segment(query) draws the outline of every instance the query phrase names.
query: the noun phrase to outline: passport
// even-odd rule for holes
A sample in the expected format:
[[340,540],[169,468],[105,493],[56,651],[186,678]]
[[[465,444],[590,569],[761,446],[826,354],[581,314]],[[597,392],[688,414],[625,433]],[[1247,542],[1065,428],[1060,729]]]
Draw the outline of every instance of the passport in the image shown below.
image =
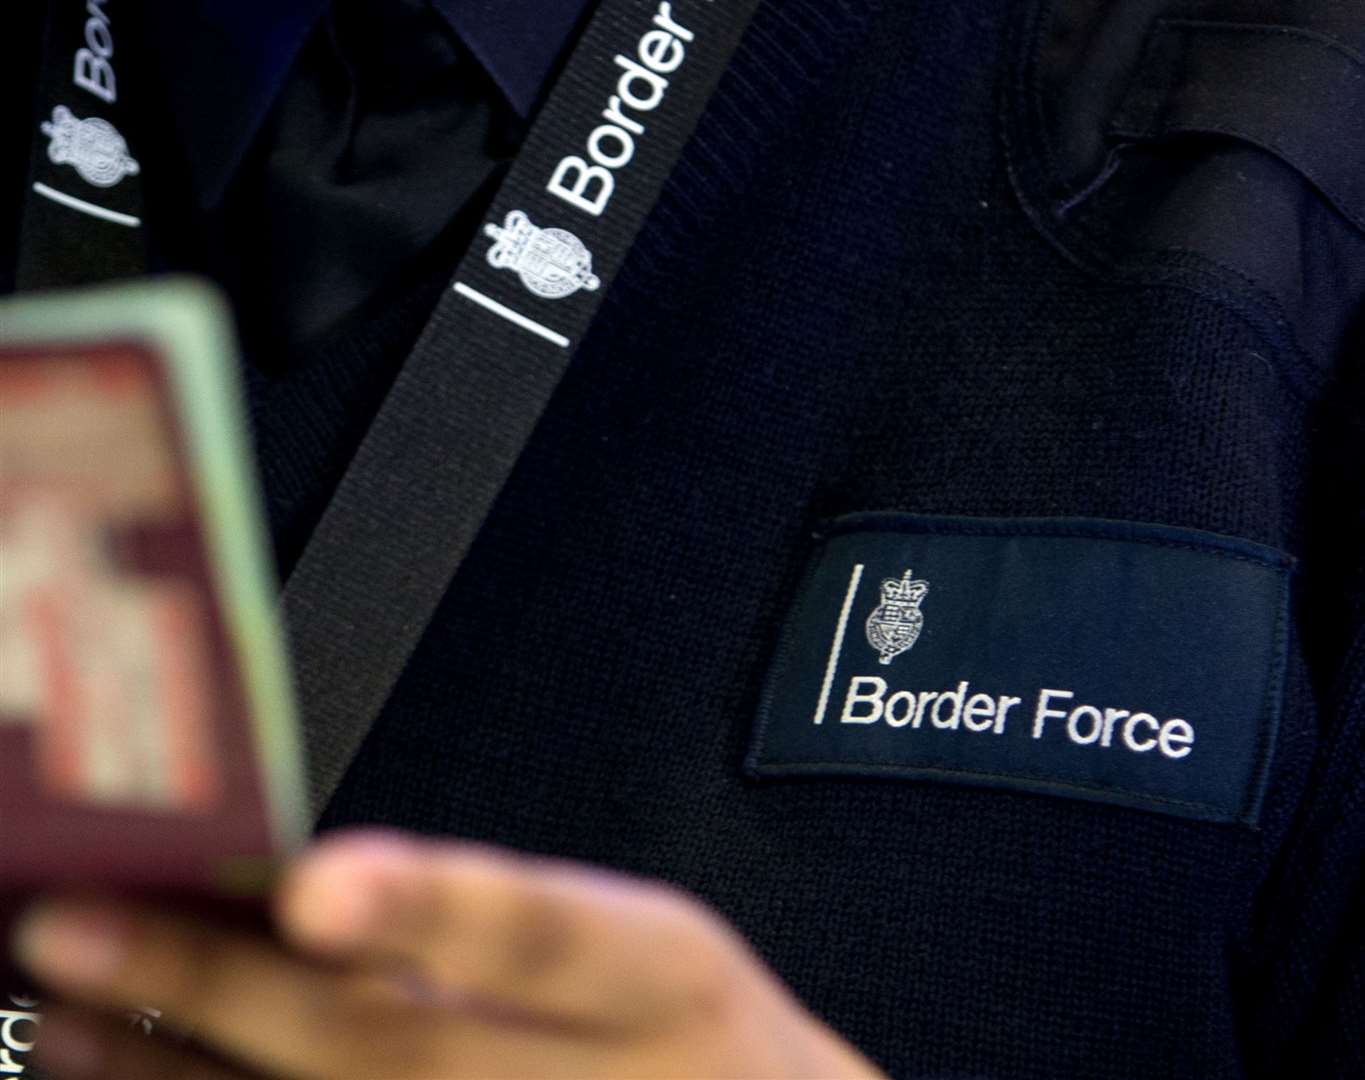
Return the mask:
[[[0,924],[34,891],[73,888],[173,896],[200,902],[264,896],[273,868],[307,833],[301,754],[278,602],[245,419],[233,332],[224,301],[208,286],[189,279],[168,278],[0,300]],[[17,985],[0,964],[0,992]],[[10,1013],[32,999],[11,994]]]

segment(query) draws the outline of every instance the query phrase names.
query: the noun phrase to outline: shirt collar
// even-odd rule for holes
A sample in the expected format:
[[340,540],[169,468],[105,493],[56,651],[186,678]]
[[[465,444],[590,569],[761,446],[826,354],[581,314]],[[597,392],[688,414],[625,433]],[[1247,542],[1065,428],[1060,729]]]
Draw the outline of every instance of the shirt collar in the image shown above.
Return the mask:
[[150,5],[146,25],[149,42],[157,60],[168,113],[174,125],[197,201],[206,208],[219,204],[231,177],[263,122],[293,60],[314,24],[326,8],[329,0],[233,0],[232,4],[211,0],[162,0]]
[[546,82],[591,0],[432,0],[432,6],[442,14],[523,119],[529,117],[539,100]]
[[[159,0],[147,25],[160,61],[169,111],[183,142],[190,178],[201,206],[211,207],[221,202],[228,183],[266,117],[294,59],[330,0]],[[530,117],[559,58],[592,0],[431,0],[434,9],[442,15],[521,116]]]

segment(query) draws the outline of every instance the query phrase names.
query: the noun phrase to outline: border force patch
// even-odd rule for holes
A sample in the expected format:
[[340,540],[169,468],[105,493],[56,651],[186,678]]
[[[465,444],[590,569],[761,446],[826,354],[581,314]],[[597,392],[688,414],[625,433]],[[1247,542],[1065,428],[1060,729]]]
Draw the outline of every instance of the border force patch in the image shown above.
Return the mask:
[[746,770],[753,777],[833,774],[953,782],[1094,800],[1197,819],[1256,824],[1278,723],[1288,632],[1288,581],[1295,560],[1281,552],[1242,540],[1165,526],[1085,519],[983,519],[861,513],[836,520],[823,530],[768,677]]

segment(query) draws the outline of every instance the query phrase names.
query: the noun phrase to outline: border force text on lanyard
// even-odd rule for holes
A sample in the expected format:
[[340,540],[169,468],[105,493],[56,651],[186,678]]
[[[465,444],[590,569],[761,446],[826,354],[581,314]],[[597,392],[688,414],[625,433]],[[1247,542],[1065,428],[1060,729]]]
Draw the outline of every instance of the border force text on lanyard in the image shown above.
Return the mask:
[[748,25],[758,0],[603,0],[538,117],[511,171],[493,201],[484,239],[467,254],[386,399],[284,590],[285,613],[291,632],[308,752],[312,809],[320,813],[378,714],[531,434]]
[[133,117],[115,53],[123,32],[107,0],[48,0],[26,192],[21,212],[16,282],[19,291],[93,283],[143,273],[147,264],[141,167],[129,143]]
[[[384,401],[284,589],[283,604],[290,635],[308,758],[311,809],[320,814],[383,705],[542,414],[752,17],[759,0],[601,0],[495,198],[483,234],[465,256]],[[111,279],[145,271],[139,167],[120,130],[125,123],[113,61],[114,25],[105,0],[51,3],[39,109],[43,111],[21,226],[20,289]],[[80,191],[69,169],[73,164],[86,185]]]

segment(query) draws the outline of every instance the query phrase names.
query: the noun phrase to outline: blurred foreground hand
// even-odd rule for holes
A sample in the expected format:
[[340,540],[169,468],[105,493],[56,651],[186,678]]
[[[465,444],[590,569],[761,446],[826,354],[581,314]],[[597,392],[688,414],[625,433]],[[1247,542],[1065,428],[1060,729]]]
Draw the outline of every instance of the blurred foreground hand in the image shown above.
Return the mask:
[[[272,900],[278,941],[161,910],[73,899],[43,900],[28,911],[17,928],[14,946],[19,961],[67,1003],[49,1011],[40,1028],[36,1059],[55,1076],[224,1080],[257,1076],[298,1078],[621,1077],[869,1077],[883,1074],[800,1004],[735,931],[697,900],[671,887],[567,861],[530,857],[497,848],[369,830],[327,837],[292,862]],[[119,1014],[149,1003],[160,1006],[170,1024],[194,1031],[194,1041],[178,1043],[133,1032]]]

